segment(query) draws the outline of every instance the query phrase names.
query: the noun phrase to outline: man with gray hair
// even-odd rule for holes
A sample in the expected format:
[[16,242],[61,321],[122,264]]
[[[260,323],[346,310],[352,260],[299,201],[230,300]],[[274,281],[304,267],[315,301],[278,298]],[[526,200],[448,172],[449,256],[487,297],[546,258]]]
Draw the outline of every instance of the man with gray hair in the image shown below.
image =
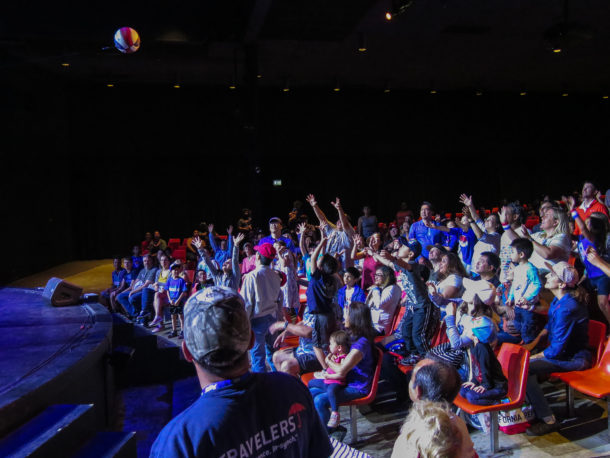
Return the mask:
[[194,364],[202,390],[200,398],[165,426],[153,445],[150,457],[212,456],[222,458],[249,456],[290,457],[329,457],[333,450],[325,428],[316,412],[311,396],[306,386],[293,377],[282,373],[253,373],[249,371],[248,350],[255,341],[244,302],[240,295],[228,288],[215,286],[201,291],[189,299],[184,310],[184,338],[182,349],[186,359]]

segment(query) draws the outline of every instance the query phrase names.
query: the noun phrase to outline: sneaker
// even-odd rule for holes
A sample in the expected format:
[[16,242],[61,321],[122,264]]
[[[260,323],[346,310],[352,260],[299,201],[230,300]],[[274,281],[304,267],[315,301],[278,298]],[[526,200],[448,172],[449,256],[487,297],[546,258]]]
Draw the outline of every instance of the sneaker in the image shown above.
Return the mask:
[[415,354],[413,354],[409,356],[399,362],[403,365],[410,366],[414,366],[422,359],[419,355]]
[[490,433],[489,432],[491,428],[491,417],[489,412],[486,412],[482,413],[476,414],[479,421],[479,423],[483,432],[488,433]]
[[329,428],[336,428],[339,424],[340,419],[340,415],[339,412],[332,412],[329,420],[327,424],[328,429]]
[[558,421],[555,421],[555,423],[549,424],[542,422],[536,423],[532,425],[525,431],[528,436],[539,436],[548,434],[560,430],[560,425]]
[[160,323],[153,327],[151,331],[152,333],[156,333],[164,330],[164,325],[161,321]]
[[156,325],[162,324],[163,320],[162,317],[156,317],[153,321],[149,322],[148,326],[151,327],[158,326]]
[[169,338],[173,338],[178,336],[178,332],[176,330],[172,330],[169,334],[168,336]]

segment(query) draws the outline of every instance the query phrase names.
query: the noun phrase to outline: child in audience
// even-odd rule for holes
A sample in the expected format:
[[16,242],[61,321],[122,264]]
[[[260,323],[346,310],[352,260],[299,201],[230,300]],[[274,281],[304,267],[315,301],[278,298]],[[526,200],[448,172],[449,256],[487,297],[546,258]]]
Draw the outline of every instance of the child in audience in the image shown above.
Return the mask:
[[470,371],[470,376],[468,381],[462,384],[460,394],[472,404],[481,405],[492,405],[500,402],[507,395],[508,382],[502,371],[501,366],[491,346],[496,339],[496,326],[488,316],[480,316],[472,320],[472,325],[467,333],[468,337],[474,342],[470,349],[471,357],[469,361]]
[[203,289],[208,286],[206,274],[204,270],[198,270],[196,273],[195,277],[191,291],[191,295],[192,295]]
[[520,332],[523,342],[527,344],[536,338],[538,331],[536,321],[536,316],[533,310],[539,299],[539,294],[542,286],[539,278],[537,269],[529,260],[533,252],[533,244],[529,239],[521,238],[516,238],[511,244],[511,258],[512,262],[518,264],[513,270],[513,280],[506,305],[510,307],[514,307],[515,317],[515,325]]
[[131,259],[132,267],[136,274],[136,276],[143,267],[143,263],[141,254],[141,250],[139,245],[135,245],[133,246]]
[[[183,338],[184,321],[183,314],[183,308],[188,289],[185,280],[180,275],[180,264],[173,264],[171,267],[171,277],[166,281],[165,289],[169,303],[172,325],[172,331],[169,335],[169,337],[175,337],[178,335],[177,328],[177,322],[179,318],[181,331],[179,337]],[[158,326],[163,326],[162,321]]]
[[[326,388],[327,394],[331,409],[331,415],[328,424],[328,428],[334,428],[338,426],[340,419],[336,394],[338,390],[346,385],[345,377],[341,377],[329,367],[316,375],[322,378],[310,380],[309,387],[316,386],[319,388]],[[349,333],[343,331],[335,331],[330,337],[329,355],[327,357],[336,364],[341,364],[351,349]]]
[[125,270],[121,266],[121,258],[115,257],[113,260],[113,270],[111,275],[112,279],[112,285],[108,288],[100,293],[99,300],[100,298],[100,303],[111,310],[115,310],[112,306],[112,295],[118,291],[122,283],[123,278],[125,274]]

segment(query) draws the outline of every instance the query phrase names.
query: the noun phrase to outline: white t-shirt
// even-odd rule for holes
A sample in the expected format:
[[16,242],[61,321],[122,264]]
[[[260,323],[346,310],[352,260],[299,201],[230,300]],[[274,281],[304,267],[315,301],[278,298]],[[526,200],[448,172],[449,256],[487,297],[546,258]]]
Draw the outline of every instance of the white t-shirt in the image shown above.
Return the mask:
[[531,235],[532,239],[545,246],[557,246],[561,247],[561,252],[559,256],[554,258],[546,259],[541,256],[535,250],[529,260],[539,271],[549,272],[545,265],[545,261],[553,265],[561,261],[568,261],[571,249],[571,245],[570,236],[567,234],[559,233],[545,239],[546,232],[541,231]]
[[458,288],[458,290],[462,288],[462,277],[456,274],[452,274],[437,284],[437,293],[442,294],[446,288],[450,287],[454,287]]
[[501,239],[501,235],[496,232],[490,234],[484,231],[482,236],[477,242],[474,247],[472,260],[470,265],[474,268],[478,260],[483,252],[499,253],[500,249]]

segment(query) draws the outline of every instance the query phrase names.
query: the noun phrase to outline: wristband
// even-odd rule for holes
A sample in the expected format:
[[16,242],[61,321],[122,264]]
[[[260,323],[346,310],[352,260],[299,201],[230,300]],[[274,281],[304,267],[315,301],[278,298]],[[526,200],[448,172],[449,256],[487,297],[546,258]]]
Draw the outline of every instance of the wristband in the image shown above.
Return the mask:
[[286,320],[284,324],[284,326],[283,330],[285,331],[287,329],[289,322]]
[[509,224],[502,224],[502,227],[504,231],[506,231],[510,229],[511,227],[511,225]]
[[571,215],[574,220],[579,217],[579,215],[577,211],[575,210],[574,209],[571,213]]

